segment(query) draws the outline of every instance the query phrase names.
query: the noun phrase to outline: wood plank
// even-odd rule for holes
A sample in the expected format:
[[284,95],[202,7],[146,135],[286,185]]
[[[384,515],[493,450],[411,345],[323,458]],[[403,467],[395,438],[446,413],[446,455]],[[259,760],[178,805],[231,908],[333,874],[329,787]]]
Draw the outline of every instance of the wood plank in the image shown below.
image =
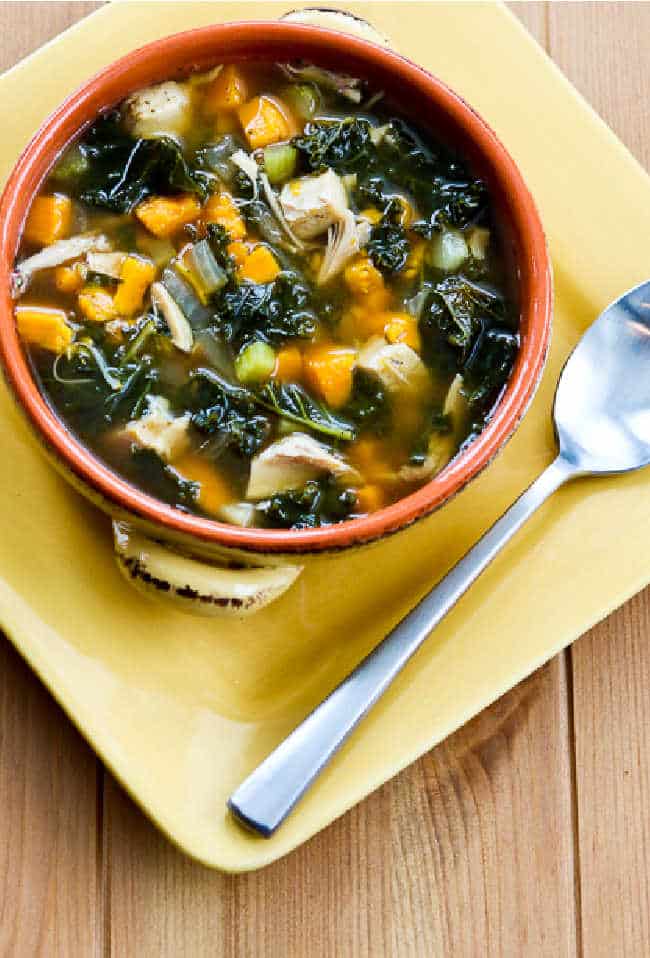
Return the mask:
[[26,55],[56,36],[73,24],[99,7],[101,3],[85,0],[57,2],[22,2],[15,0],[4,0],[1,7],[1,20],[3,28],[0,32],[0,71],[4,71]]
[[575,929],[569,747],[563,657],[558,657],[448,740],[290,856],[258,873],[231,877],[211,873],[174,850],[111,781],[105,796],[106,843],[109,850],[111,954],[137,954],[143,958],[216,953],[224,956],[260,958],[318,956],[429,956],[434,954],[567,956],[575,954]]
[[[650,868],[650,692],[646,678],[650,672],[650,647],[647,641],[650,624],[650,590],[646,590],[577,642],[571,650],[576,766],[578,843],[581,883],[582,953],[589,956],[644,956],[650,954],[650,891],[647,878]],[[650,3],[568,3],[551,5],[550,40],[552,55],[569,77],[641,161],[650,169],[650,121],[647,105],[650,92],[646,40],[650,26]]]
[[30,956],[66,956],[94,954],[102,937],[102,898],[98,880],[97,829],[99,767],[94,755],[5,638],[0,638],[0,954],[18,958]]
[[[0,954],[17,958],[31,956],[88,956],[98,952],[102,937],[102,895],[99,887],[97,845],[98,787],[102,774],[94,755],[4,637],[0,637]],[[1,12],[3,28],[0,32],[0,71],[9,68],[16,60],[51,38],[97,5],[88,3],[4,3]]]

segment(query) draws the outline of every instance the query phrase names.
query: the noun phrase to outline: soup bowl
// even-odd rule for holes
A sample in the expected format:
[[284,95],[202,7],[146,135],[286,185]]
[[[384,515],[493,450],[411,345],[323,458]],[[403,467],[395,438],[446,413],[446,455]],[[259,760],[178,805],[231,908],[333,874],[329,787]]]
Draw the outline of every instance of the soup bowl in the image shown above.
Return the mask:
[[[113,519],[116,551],[121,569],[135,586],[199,613],[255,611],[274,599],[294,582],[307,555],[360,547],[400,530],[443,505],[490,463],[512,434],[527,409],[541,375],[549,342],[553,284],[544,234],[534,202],[514,161],[486,123],[455,93],[423,69],[391,50],[377,34],[353,24],[353,29],[380,42],[317,25],[332,22],[315,13],[308,23],[285,21],[228,23],[194,30],[158,40],[123,57],[85,83],[48,118],[21,155],[8,180],[0,202],[0,358],[6,380],[30,426],[50,460],[74,486]],[[218,63],[262,60],[284,62],[298,58],[365,79],[399,105],[400,111],[457,151],[488,186],[520,320],[520,349],[509,381],[485,429],[433,479],[413,493],[372,514],[321,528],[294,530],[242,528],[189,514],[164,504],[127,482],[91,453],[64,424],[40,392],[15,326],[10,278],[29,204],[58,156],[100,110],[115,105],[138,88],[208,69]]]

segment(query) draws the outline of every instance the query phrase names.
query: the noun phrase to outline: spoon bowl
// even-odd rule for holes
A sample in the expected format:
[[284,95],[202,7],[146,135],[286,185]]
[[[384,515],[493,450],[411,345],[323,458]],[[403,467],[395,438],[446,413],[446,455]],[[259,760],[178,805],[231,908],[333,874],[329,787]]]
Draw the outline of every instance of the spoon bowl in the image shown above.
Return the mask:
[[573,465],[579,474],[608,474],[625,472],[650,464],[650,282],[645,282],[627,292],[609,306],[587,330],[564,366],[556,393],[554,408],[555,425],[561,456]]

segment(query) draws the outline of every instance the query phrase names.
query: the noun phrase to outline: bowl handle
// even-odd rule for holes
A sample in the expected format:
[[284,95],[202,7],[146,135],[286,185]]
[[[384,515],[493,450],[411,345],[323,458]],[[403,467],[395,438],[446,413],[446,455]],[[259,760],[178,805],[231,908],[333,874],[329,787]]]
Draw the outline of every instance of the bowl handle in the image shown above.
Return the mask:
[[249,615],[263,608],[284,593],[295,581],[302,571],[300,565],[230,566],[202,558],[191,557],[149,538],[128,522],[114,520],[112,524],[116,559],[121,572],[138,591],[174,606],[176,610],[204,616],[227,615]]
[[349,34],[387,48],[391,45],[390,40],[364,19],[346,11],[321,8],[307,8],[288,12],[279,18],[280,20],[324,28]]

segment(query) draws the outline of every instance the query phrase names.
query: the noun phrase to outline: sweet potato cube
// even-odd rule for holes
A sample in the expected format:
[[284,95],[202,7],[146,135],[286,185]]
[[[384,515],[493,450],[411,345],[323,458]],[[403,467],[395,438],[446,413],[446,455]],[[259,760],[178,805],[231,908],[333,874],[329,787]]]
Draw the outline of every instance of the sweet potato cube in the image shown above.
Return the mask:
[[240,67],[236,64],[227,64],[221,70],[215,79],[205,86],[205,108],[208,113],[215,113],[222,110],[233,110],[241,106],[248,99],[248,85]]
[[273,373],[273,378],[281,382],[289,382],[296,383],[301,381],[303,369],[303,360],[301,351],[296,345],[289,345],[280,349],[276,355],[276,364]]
[[238,115],[249,144],[253,150],[277,142],[288,139],[291,135],[293,126],[288,110],[278,99],[267,96],[257,96],[238,108]]
[[127,318],[133,316],[142,308],[144,296],[155,277],[156,269],[153,263],[148,260],[135,256],[127,256],[120,270],[120,283],[113,298],[114,307],[116,314]]
[[190,194],[183,194],[173,197],[153,196],[148,198],[138,205],[135,210],[135,215],[152,234],[160,238],[167,238],[175,234],[185,225],[197,219],[201,211],[200,203],[196,197]]
[[281,270],[277,260],[271,251],[267,247],[259,245],[255,247],[247,256],[243,263],[238,269],[238,274],[241,279],[260,284],[269,283],[273,281]]
[[44,349],[59,353],[63,351],[72,341],[74,333],[67,321],[66,313],[63,309],[40,306],[21,305],[16,307],[15,312],[18,330],[23,341],[28,344],[39,346]]
[[34,199],[27,218],[24,233],[25,238],[28,242],[41,246],[47,246],[65,237],[69,234],[72,223],[72,202],[69,197],[61,194],[54,194],[46,196],[38,196]]
[[351,394],[353,381],[353,373],[357,354],[355,350],[347,347],[317,344],[306,350],[303,358],[305,381],[308,387],[332,408],[339,408],[347,402]]

